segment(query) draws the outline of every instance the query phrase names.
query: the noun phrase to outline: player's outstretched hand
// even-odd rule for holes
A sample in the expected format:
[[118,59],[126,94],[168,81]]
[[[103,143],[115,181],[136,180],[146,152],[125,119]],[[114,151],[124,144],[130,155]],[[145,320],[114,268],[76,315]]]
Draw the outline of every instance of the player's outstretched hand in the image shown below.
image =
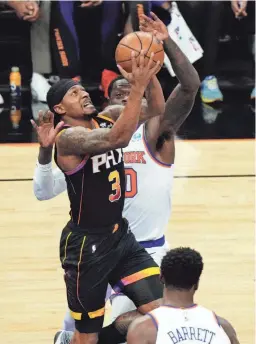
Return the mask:
[[153,19],[143,14],[140,17],[140,25],[139,27],[141,31],[148,32],[152,33],[159,41],[163,41],[168,38],[169,35],[168,30],[165,24],[159,19],[155,13],[151,12],[150,13]]
[[41,146],[41,147],[46,148],[52,147],[55,142],[56,137],[59,132],[65,123],[63,121],[59,122],[57,126],[54,129],[54,117],[53,113],[49,111],[43,112],[44,111],[39,111],[39,125],[36,124],[34,120],[31,120],[32,125],[37,133],[38,137],[38,140]]
[[120,72],[127,80],[130,84],[139,87],[147,87],[148,84],[153,75],[155,75],[158,71],[160,67],[160,61],[155,62],[154,59],[154,53],[152,52],[149,60],[147,64],[145,62],[145,53],[142,49],[139,56],[139,57],[136,58],[135,52],[133,50],[131,54],[132,66],[132,72],[130,73],[126,72],[120,65],[117,66]]

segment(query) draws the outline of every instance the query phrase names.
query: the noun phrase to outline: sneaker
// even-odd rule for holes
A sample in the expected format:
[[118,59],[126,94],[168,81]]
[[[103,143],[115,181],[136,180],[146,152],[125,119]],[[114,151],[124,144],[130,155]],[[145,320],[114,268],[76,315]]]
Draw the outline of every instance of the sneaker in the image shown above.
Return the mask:
[[46,97],[47,93],[51,87],[46,78],[40,74],[36,73],[33,73],[31,84],[32,96],[34,101],[45,102],[46,102]]
[[253,100],[255,100],[256,96],[255,95],[256,91],[255,90],[255,86],[253,90],[252,90],[250,98]]
[[54,340],[54,344],[70,344],[71,342],[71,340],[73,336],[73,332],[69,331],[67,331],[61,330],[63,331],[58,331],[55,335]]
[[212,103],[216,101],[223,101],[223,95],[219,88],[217,80],[215,76],[207,76],[203,81],[201,85],[201,98],[204,103]]
[[3,105],[4,104],[4,100],[1,94],[0,95],[0,105]]
[[220,109],[216,109],[211,106],[204,103],[202,103],[202,114],[204,121],[208,124],[212,124],[216,122],[218,115],[222,113],[222,110]]
[[118,74],[110,70],[104,69],[102,73],[101,84],[101,89],[104,93],[104,97],[107,98],[109,97],[108,92],[108,88],[110,84],[113,80],[119,76]]

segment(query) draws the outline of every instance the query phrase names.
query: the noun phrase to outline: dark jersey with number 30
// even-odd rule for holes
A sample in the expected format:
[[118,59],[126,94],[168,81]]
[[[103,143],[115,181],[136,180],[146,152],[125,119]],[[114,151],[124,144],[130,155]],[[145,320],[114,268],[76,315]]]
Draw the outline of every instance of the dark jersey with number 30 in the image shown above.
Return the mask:
[[[68,194],[70,202],[70,214],[73,222],[83,228],[97,228],[110,226],[120,222],[124,205],[125,191],[125,175],[122,149],[117,149],[106,153],[90,156],[86,156],[80,164],[73,170],[68,172],[64,172],[66,178]],[[94,120],[94,124],[99,128],[110,128],[113,124],[111,120],[106,117],[98,115]],[[56,159],[56,152],[55,150],[55,161]]]

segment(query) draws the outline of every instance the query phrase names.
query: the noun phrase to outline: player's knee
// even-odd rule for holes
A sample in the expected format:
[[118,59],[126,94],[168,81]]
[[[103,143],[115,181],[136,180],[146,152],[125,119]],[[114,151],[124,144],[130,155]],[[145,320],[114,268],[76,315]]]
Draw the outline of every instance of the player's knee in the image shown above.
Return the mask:
[[157,308],[161,305],[162,305],[162,299],[158,299],[156,300],[155,300],[146,304],[142,305],[143,306],[138,307],[138,311],[142,314],[145,314]]
[[96,333],[81,333],[78,331],[76,331],[75,341],[74,344],[97,344],[98,342],[98,334]]
[[65,317],[63,323],[63,330],[67,331],[71,331],[74,332],[75,330],[75,322],[73,318],[71,317],[70,312],[69,310],[68,310],[65,315]]

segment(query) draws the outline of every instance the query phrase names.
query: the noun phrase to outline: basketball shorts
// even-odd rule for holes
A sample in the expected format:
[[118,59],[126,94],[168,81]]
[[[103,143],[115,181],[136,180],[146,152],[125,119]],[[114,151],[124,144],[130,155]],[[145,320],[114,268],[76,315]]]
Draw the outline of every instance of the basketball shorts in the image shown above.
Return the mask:
[[[112,291],[112,293],[110,297],[111,305],[111,322],[112,322],[120,315],[125,313],[136,309],[136,307],[131,299],[130,299],[123,293],[116,293]],[[169,249],[169,245],[166,241],[163,246],[146,248],[146,250],[151,256],[158,265],[160,266],[162,259],[165,255]]]
[[163,287],[159,278],[159,268],[152,258],[140,244],[136,240],[134,236],[128,227],[128,223],[126,219],[122,219],[119,224],[100,230],[93,230],[83,229],[75,225],[70,221],[62,232],[60,243],[60,257],[63,269],[65,270],[65,277],[68,305],[72,316],[75,320],[76,329],[81,333],[92,333],[99,332],[103,325],[105,305],[105,300],[108,284],[117,292],[122,292],[132,300],[136,307],[139,307],[162,297]]

